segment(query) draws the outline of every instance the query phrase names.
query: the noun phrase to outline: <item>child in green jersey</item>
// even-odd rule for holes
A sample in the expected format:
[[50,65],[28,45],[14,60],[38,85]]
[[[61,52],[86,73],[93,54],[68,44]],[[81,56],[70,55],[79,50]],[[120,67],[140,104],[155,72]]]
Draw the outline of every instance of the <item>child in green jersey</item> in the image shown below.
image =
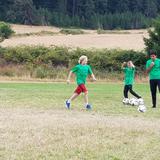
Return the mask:
[[125,62],[122,64],[122,68],[124,72],[124,81],[125,85],[124,86],[124,91],[123,91],[125,99],[126,98],[128,98],[128,92],[129,92],[137,98],[139,99],[142,97],[140,96],[136,93],[133,91],[132,86],[134,81],[135,71],[135,67],[132,61],[127,61],[129,62]]
[[73,73],[76,75],[76,79],[78,87],[76,89],[73,94],[66,102],[66,108],[69,109],[70,109],[70,105],[72,100],[73,100],[77,97],[83,92],[84,93],[85,105],[86,109],[91,109],[91,105],[88,102],[88,91],[85,85],[86,81],[88,75],[92,75],[91,76],[95,82],[96,79],[92,71],[90,66],[88,65],[87,64],[88,60],[87,56],[81,56],[79,59],[79,64],[72,68],[68,76],[67,83],[70,83],[70,78]]

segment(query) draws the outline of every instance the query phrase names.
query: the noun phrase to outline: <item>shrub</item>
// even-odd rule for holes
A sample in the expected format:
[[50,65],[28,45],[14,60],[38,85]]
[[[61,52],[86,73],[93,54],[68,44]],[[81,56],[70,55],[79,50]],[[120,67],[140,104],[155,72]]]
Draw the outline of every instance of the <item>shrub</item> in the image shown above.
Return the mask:
[[[38,46],[34,47],[20,46],[22,47],[6,48],[0,48],[0,64],[3,65],[8,64],[21,65],[25,65],[30,74],[31,77],[42,78],[64,78],[68,72],[74,65],[78,64],[78,60],[81,55],[85,55],[88,56],[89,61],[88,62],[96,73],[100,75],[100,77],[106,77],[110,72],[112,76],[114,72],[115,73],[121,73],[121,66],[122,62],[132,60],[136,66],[138,70],[138,72],[143,72],[147,58],[145,53],[131,50],[119,50],[113,49],[115,50],[99,49],[81,49],[79,48],[75,49],[71,49],[63,47],[57,47],[51,48],[53,47],[47,48],[48,47]],[[65,72],[65,74],[62,73]]]
[[61,28],[60,33],[65,34],[70,34],[75,35],[80,34],[84,34],[85,32],[79,29],[62,29]]
[[1,41],[5,39],[10,37],[14,32],[11,28],[10,25],[4,22],[0,22],[0,35]]
[[24,46],[19,46],[21,47],[17,46],[19,47],[15,47],[11,48],[13,47],[6,48],[4,52],[2,54],[4,59],[8,62],[19,64],[29,63],[33,63],[37,64],[41,63],[43,56],[44,55],[48,53],[49,52],[49,48],[48,48],[41,46],[32,47]]
[[28,54],[28,50],[22,47],[16,47],[14,48],[8,48],[3,55],[5,60],[9,63],[22,64],[29,62],[33,61],[32,60],[31,54]]
[[130,34],[130,32],[126,31],[121,31],[120,29],[112,30],[104,30],[100,28],[97,30],[97,34]]
[[43,61],[48,64],[51,63],[51,65],[55,67],[58,66],[63,66],[68,67],[69,63],[69,57],[70,59],[68,48],[60,47],[54,47],[56,48],[51,48],[48,53],[46,53],[43,57]]

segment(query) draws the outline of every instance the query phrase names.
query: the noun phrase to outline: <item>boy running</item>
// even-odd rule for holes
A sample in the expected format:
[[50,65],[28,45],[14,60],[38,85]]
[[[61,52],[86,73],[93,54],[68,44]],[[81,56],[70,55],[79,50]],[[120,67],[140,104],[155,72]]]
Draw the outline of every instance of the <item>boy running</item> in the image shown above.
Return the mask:
[[84,55],[80,57],[78,63],[80,63],[73,68],[71,70],[68,76],[67,83],[70,83],[70,78],[73,73],[76,75],[76,79],[78,87],[76,89],[73,94],[66,102],[66,108],[69,109],[70,109],[71,101],[72,101],[76,98],[81,94],[82,91],[84,94],[85,105],[86,109],[91,109],[91,105],[88,102],[88,91],[85,85],[86,81],[88,75],[92,75],[91,76],[95,82],[96,80],[96,79],[92,71],[90,66],[88,65],[87,64],[88,60],[87,56],[84,56]]
[[137,98],[139,99],[142,97],[140,96],[132,90],[132,86],[134,81],[135,71],[135,67],[132,61],[128,61],[127,64],[125,61],[122,65],[122,68],[124,72],[124,83],[125,81],[124,92],[123,90],[124,94],[124,97],[127,98],[128,98],[128,91]]

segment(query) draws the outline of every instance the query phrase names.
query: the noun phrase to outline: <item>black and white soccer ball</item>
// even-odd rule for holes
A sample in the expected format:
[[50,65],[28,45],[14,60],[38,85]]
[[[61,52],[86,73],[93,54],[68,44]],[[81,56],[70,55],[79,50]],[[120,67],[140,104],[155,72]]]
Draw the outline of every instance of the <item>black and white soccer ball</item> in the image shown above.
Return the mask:
[[133,106],[138,106],[139,104],[138,99],[134,98],[132,98],[129,100],[129,104]]
[[145,105],[143,104],[144,105],[139,105],[137,110],[140,112],[144,112],[143,113],[147,111],[145,110],[147,110]]
[[139,104],[140,105],[144,105],[144,100],[141,98],[137,100]]
[[129,103],[129,99],[128,98],[124,98],[122,102],[124,103],[122,104],[128,105]]

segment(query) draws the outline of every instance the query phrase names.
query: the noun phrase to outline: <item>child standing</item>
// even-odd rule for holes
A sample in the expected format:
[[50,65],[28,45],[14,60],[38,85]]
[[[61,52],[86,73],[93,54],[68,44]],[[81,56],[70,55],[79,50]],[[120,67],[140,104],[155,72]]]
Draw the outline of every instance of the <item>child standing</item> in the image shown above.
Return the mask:
[[92,71],[90,66],[88,65],[87,64],[88,60],[87,56],[84,56],[84,55],[80,57],[78,63],[80,63],[73,68],[71,70],[68,76],[67,83],[70,83],[70,78],[73,73],[75,73],[76,77],[77,84],[78,86],[71,97],[66,101],[66,108],[69,109],[70,109],[71,101],[73,100],[81,94],[82,91],[84,94],[85,105],[86,109],[91,109],[91,105],[88,102],[88,91],[85,85],[86,81],[88,75],[92,75],[91,76],[95,82],[96,80],[96,79]]
[[132,90],[132,86],[134,81],[135,71],[135,67],[132,61],[128,61],[127,63],[125,62],[123,62],[122,67],[125,77],[124,75],[124,80],[125,84],[123,94],[124,92],[124,97],[127,98],[128,98],[128,92],[129,92],[137,98],[139,99],[142,97],[140,96]]

